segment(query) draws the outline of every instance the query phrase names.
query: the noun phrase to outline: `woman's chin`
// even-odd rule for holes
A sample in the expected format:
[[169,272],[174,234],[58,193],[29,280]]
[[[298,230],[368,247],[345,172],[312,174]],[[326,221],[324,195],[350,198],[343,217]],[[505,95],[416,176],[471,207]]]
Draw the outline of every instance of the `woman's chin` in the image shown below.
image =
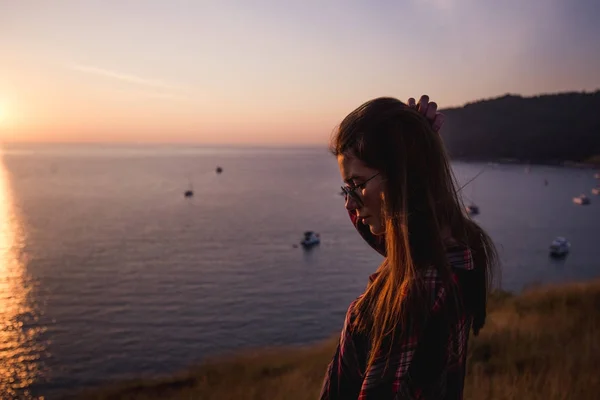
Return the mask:
[[385,232],[381,226],[376,226],[369,224],[369,226],[370,230],[373,235],[380,236],[384,234]]

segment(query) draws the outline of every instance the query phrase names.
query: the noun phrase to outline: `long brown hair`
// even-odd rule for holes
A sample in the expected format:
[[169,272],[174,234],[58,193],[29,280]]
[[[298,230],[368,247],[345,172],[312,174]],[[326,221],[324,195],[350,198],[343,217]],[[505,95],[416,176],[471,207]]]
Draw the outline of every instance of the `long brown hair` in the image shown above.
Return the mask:
[[476,335],[485,323],[487,295],[497,260],[496,250],[489,236],[465,214],[464,207],[457,193],[457,185],[440,135],[433,131],[428,121],[420,114],[394,98],[378,98],[365,103],[352,112],[343,120],[332,139],[331,150],[334,155],[352,155],[384,175],[382,212],[385,222],[386,258],[378,270],[378,274],[357,303],[357,325],[370,336],[371,347],[368,366],[381,354],[397,334],[397,326],[406,326],[408,312],[412,322],[426,315],[422,272],[433,265],[448,285],[452,287],[452,271],[446,255],[446,246],[442,229],[448,229],[452,238],[471,249],[475,267],[463,292],[461,302],[473,318],[472,330]]

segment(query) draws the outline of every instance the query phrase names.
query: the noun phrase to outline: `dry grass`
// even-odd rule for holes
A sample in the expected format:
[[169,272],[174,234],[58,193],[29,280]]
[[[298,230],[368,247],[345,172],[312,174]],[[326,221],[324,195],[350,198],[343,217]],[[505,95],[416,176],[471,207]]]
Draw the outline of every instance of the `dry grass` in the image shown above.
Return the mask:
[[[465,393],[466,399],[598,399],[600,391],[600,280],[589,283],[541,287],[530,289],[516,297],[502,292],[495,294],[491,302],[488,323],[479,337],[471,339]],[[76,398],[95,399],[221,399],[277,399],[296,400],[317,398],[325,368],[334,352],[335,340],[301,349],[281,349],[263,350],[211,361],[195,369],[169,378],[138,381],[82,393]]]

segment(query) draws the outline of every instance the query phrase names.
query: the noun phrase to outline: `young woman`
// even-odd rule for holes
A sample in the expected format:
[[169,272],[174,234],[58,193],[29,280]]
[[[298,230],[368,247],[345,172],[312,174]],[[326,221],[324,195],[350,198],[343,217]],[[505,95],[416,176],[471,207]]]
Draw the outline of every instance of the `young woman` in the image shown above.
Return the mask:
[[467,345],[470,328],[476,336],[485,323],[487,294],[492,271],[496,265],[496,250],[488,235],[467,216],[462,205],[442,141],[437,132],[443,122],[434,105],[424,95],[416,106],[412,98],[407,105],[394,98],[378,98],[361,105],[343,120],[332,141],[331,151],[337,158],[342,177],[346,184],[342,189],[346,196],[345,206],[353,223],[363,238],[386,258],[370,278],[365,292],[349,305],[336,354],[328,368],[320,399],[462,399]]

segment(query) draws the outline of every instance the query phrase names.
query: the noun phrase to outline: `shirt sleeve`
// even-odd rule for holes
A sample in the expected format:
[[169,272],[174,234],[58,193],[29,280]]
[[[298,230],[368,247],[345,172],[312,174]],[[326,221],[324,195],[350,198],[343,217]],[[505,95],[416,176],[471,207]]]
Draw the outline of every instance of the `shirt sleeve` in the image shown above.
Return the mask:
[[363,378],[363,373],[361,370],[361,339],[352,329],[354,302],[349,307],[336,351],[334,356],[328,367],[321,391],[320,400],[348,399],[358,399]]
[[[424,319],[411,318],[410,313],[402,329],[403,333],[401,341],[395,344],[390,357],[386,355],[376,359],[366,372],[362,382],[361,393],[368,394],[387,392],[388,388],[396,395],[395,399],[423,399],[423,372],[429,376],[435,370],[443,366],[446,358],[445,351],[446,340],[442,337],[442,333],[435,325],[439,314],[446,301],[446,290],[441,282],[435,269],[431,268],[424,274],[425,294],[429,313]],[[391,388],[381,381],[382,373],[387,364],[393,367],[394,375],[390,380]],[[418,349],[424,352],[416,360],[415,355]],[[427,361],[422,365],[414,365],[421,364],[421,360]]]
[[[426,309],[430,311],[425,319],[419,318],[420,324],[409,314],[405,325],[398,328],[403,330],[400,342],[394,343],[392,353],[385,352],[382,356],[376,358],[373,364],[365,371],[368,345],[367,339],[353,330],[354,301],[348,310],[335,354],[327,370],[320,396],[321,400],[372,398],[420,399],[424,397],[423,387],[423,377],[427,378],[435,369],[442,368],[445,363],[445,346],[447,342],[441,331],[436,325],[437,317],[446,301],[446,291],[436,272],[433,268],[424,274]],[[415,358],[417,348],[425,353]]]

